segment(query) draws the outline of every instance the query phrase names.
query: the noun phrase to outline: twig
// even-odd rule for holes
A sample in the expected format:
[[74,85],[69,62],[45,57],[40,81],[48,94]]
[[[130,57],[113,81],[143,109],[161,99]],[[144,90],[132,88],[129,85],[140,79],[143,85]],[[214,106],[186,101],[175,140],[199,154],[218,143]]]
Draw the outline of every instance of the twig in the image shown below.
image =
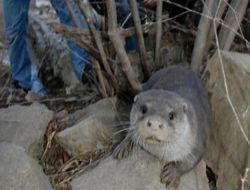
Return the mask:
[[70,0],[64,0],[65,3],[67,7],[68,11],[69,11],[72,18],[72,19],[78,28],[82,28],[80,20],[76,17],[75,13],[69,1]]
[[1,95],[0,100],[2,100],[4,96],[4,92],[3,94],[5,88],[10,82],[11,78],[9,77],[5,82],[4,86],[3,87],[0,91],[0,97]]
[[145,45],[143,35],[142,29],[141,22],[138,10],[138,8],[136,0],[130,0],[129,3],[130,1],[131,10],[135,27],[135,29],[138,39],[139,46],[141,55],[141,60],[143,68],[144,74],[146,77],[147,79],[150,75],[150,70],[148,64],[147,58],[147,54]]
[[72,158],[62,165],[55,174],[49,175],[50,178],[57,178],[60,180],[56,183],[63,184],[70,181],[74,178],[91,169],[96,166],[103,160],[107,158],[110,154],[113,148],[113,145],[106,147],[102,149],[98,149],[81,154]]
[[[75,1],[79,7],[82,13],[84,13],[85,16],[88,23],[90,27],[91,33],[92,33],[95,40],[95,42],[100,53],[101,58],[103,65],[111,80],[111,83],[113,87],[118,88],[117,85],[116,79],[113,73],[112,72],[107,60],[107,57],[104,50],[102,41],[101,36],[99,31],[97,31],[92,21],[91,20],[91,10],[90,6],[88,2],[84,2],[80,3],[79,0],[75,0]],[[105,93],[105,91],[107,90],[103,89]]]
[[[225,19],[225,23],[231,28],[235,30],[241,29],[240,24],[246,11],[249,0],[234,0],[230,3],[232,3],[232,5],[228,7],[230,8],[227,12]],[[225,50],[229,50],[233,41],[235,37],[235,35],[232,31],[228,31],[228,29],[224,28],[222,28],[219,35],[219,44],[220,44],[222,49]],[[242,30],[241,33],[242,35]]]
[[156,26],[156,39],[155,56],[155,65],[156,63],[157,67],[158,67],[162,66],[160,64],[160,47],[161,43],[162,29],[162,8],[163,4],[162,0],[158,0],[157,2],[157,6],[156,21],[157,21]]
[[49,148],[50,148],[52,143],[52,139],[53,139],[57,131],[53,131],[48,137],[47,141],[46,148],[41,158],[41,160],[44,160],[45,157]]
[[[218,18],[220,17],[213,17],[199,12],[186,7],[181,5],[181,4],[176,3],[169,0],[163,0],[163,1],[181,8],[185,10],[201,16],[214,21],[217,23],[219,23],[230,31],[231,31],[245,41],[245,43],[249,46],[250,46],[250,42],[241,34],[239,32],[238,33],[236,28],[236,30],[232,28],[221,20],[221,19]],[[166,20],[171,20],[172,18],[171,19],[163,20],[163,22],[168,21]],[[226,2],[225,0],[223,1]]]
[[89,31],[88,31],[84,29],[70,27],[64,24],[55,22],[54,23],[50,25],[53,29],[56,32],[62,34],[60,33],[69,32],[69,30],[72,34],[80,36],[84,36],[85,39],[86,37],[86,40],[92,41],[92,37]]
[[[104,80],[105,80],[99,64],[97,61],[93,61],[94,67],[95,65],[95,69],[97,73],[97,74],[101,87],[101,89],[100,90],[103,97],[107,97],[107,89],[106,89]],[[111,93],[110,95],[112,95]]]
[[106,1],[107,5],[107,9],[109,21],[108,33],[112,42],[114,46],[118,56],[120,60],[122,65],[122,69],[124,72],[135,94],[142,90],[142,87],[137,78],[134,72],[129,59],[127,55],[121,39],[121,36],[118,29],[117,24],[117,17],[116,8],[115,4],[113,0],[108,0]]
[[196,37],[197,33],[196,30],[192,29],[188,29],[188,28],[182,26],[182,25],[175,21],[171,21],[170,26],[169,25],[170,30],[172,29],[176,29],[184,33],[186,33],[190,34],[194,37]]
[[[81,30],[83,29],[84,33],[85,32],[82,25],[80,20],[79,19],[76,15],[71,5],[70,4],[69,0],[64,0],[69,11],[73,20],[78,28]],[[82,49],[86,49],[84,50],[88,51],[88,49],[91,49],[89,45],[88,47],[88,43],[83,43],[83,47],[84,46],[86,45],[87,46]],[[85,37],[84,35],[82,38],[82,41],[85,42],[87,41],[83,40],[84,37],[85,39]],[[95,57],[94,55],[93,57]]]
[[[136,32],[135,27],[131,27],[127,28],[120,28],[120,35],[124,37],[126,37],[133,36]],[[141,25],[141,28],[143,32],[145,32],[149,30],[155,30],[155,23],[151,23],[149,24]]]
[[248,172],[250,172],[250,168],[246,168],[245,172],[243,177],[241,177],[241,183],[242,181],[241,186],[241,190],[244,190],[245,183],[247,180],[248,176]]
[[[205,17],[201,17],[199,23],[197,35],[195,40],[193,52],[192,54],[191,67],[194,72],[199,73],[199,70],[203,60],[204,52],[207,38],[211,23],[211,20],[210,20]],[[208,0],[206,1],[207,5],[204,2],[203,9],[203,14],[212,16],[211,15],[212,9],[213,8],[213,4],[217,2],[213,0]]]
[[[205,53],[208,52],[214,40],[214,36],[215,36],[214,32],[214,28],[212,26],[209,31],[206,44],[205,51],[204,51]],[[221,4],[220,2],[213,4],[219,7],[219,9],[218,13],[216,17],[216,20],[222,19],[223,14],[225,11],[227,7],[226,5],[228,5],[223,1]],[[217,24],[216,22],[216,29],[217,29],[219,25],[219,21]],[[216,7],[213,8],[216,10]],[[227,1],[229,0],[224,0]]]
[[[75,28],[69,27],[68,26],[61,23],[55,22],[53,22],[50,26],[59,33],[66,32],[64,31],[68,29],[66,28],[70,28],[71,33],[75,35],[81,35],[88,39],[92,41],[92,37],[89,31],[88,31],[84,29]],[[129,37],[135,35],[136,31],[135,32],[135,27],[131,27],[127,28],[120,28],[120,32],[121,36],[125,37]],[[157,23],[152,23],[148,24],[148,23],[146,24],[141,26],[142,31],[145,32],[149,30],[155,30],[155,24]],[[109,37],[107,33],[102,31],[101,32],[101,36],[104,38],[108,39]]]
[[[79,36],[73,32],[77,31],[76,30],[75,28],[71,28],[66,26],[66,25],[61,24],[57,24],[53,26],[53,28],[55,31],[55,32],[59,33],[65,38],[72,41],[78,45],[85,50],[96,59],[99,60],[101,60],[100,55],[97,49],[93,47],[91,41],[90,41],[83,36]],[[83,32],[84,33],[82,30],[81,33]]]

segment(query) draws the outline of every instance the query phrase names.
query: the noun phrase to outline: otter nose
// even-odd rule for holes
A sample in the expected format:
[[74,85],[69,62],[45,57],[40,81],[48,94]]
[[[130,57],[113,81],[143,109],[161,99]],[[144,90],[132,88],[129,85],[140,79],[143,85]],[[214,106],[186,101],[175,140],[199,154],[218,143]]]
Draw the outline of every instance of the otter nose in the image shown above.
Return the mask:
[[162,121],[155,119],[149,119],[147,122],[147,127],[153,129],[151,130],[155,130],[162,129],[164,127],[164,123]]

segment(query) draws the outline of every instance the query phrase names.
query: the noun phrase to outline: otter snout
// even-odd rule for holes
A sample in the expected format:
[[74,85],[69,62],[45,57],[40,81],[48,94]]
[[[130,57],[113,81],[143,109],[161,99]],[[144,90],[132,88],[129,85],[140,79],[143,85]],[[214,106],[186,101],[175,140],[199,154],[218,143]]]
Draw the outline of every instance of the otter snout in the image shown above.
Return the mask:
[[166,127],[166,125],[165,121],[153,118],[149,118],[146,122],[146,127],[150,128],[150,130],[154,131],[164,129],[162,128]]
[[156,144],[154,143],[158,143],[165,142],[170,134],[169,128],[167,122],[162,118],[158,116],[151,116],[151,117],[144,118],[146,119],[141,123],[141,125],[139,128],[139,132],[143,137],[146,142]]

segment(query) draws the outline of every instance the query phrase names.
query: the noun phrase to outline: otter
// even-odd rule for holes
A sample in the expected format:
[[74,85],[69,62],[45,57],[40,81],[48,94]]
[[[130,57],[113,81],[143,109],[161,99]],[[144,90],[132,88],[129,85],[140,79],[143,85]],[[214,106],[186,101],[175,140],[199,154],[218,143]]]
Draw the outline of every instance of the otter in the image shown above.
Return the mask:
[[198,77],[189,69],[179,66],[172,66],[160,70],[154,73],[150,78],[143,86],[143,91],[135,97],[130,114],[130,126],[128,129],[127,135],[121,143],[117,146],[113,152],[114,159],[121,159],[125,157],[130,153],[134,146],[138,146],[160,159],[165,164],[161,172],[160,179],[166,186],[177,187],[181,176],[194,168],[201,159],[206,147],[209,130],[211,123],[211,113],[209,100],[207,92]]

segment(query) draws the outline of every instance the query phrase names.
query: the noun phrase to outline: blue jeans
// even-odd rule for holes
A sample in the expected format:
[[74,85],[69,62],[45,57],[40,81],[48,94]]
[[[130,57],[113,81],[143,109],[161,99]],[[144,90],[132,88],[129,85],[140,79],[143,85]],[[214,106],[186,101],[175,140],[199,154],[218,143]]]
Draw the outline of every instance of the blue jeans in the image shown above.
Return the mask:
[[[71,50],[71,62],[75,73],[79,81],[80,80],[81,81],[86,64],[90,61],[90,55],[83,49],[82,49],[77,45],[71,41],[67,41],[69,47]],[[67,8],[66,3],[65,5],[64,0],[51,0],[51,3],[60,19],[60,22],[69,26],[75,26],[75,24],[71,17],[70,13]],[[89,27],[84,16],[80,13],[76,6],[74,2],[74,0],[69,0],[70,3],[72,8],[73,8],[74,12],[81,24],[81,27],[88,31],[89,31]]]
[[29,89],[31,88],[31,62],[28,51],[27,47],[26,38],[26,31],[27,27],[28,19],[29,0],[4,0],[3,4],[4,20],[4,26],[7,37],[9,48],[9,57],[12,69],[12,78],[19,83],[18,84],[24,88]]
[[[4,0],[3,6],[4,16],[4,28],[7,36],[9,48],[9,57],[11,65],[12,71],[12,77],[14,81],[17,81],[20,86],[26,89],[30,89],[37,93],[44,94],[45,92],[41,82],[37,77],[37,66],[32,65],[26,40],[27,35],[28,15],[30,0]],[[71,49],[72,54],[71,61],[75,72],[79,80],[82,80],[82,75],[87,61],[89,61],[90,57],[88,53],[72,42],[68,41],[69,48]],[[63,0],[52,0],[51,2],[60,18],[61,22],[65,24],[70,26],[74,26],[74,22],[72,20],[69,12],[65,5]],[[88,27],[83,16],[80,16],[80,13],[76,11],[77,15],[81,21],[84,28],[88,29]],[[70,0],[70,2],[73,6],[74,10],[73,0]]]

